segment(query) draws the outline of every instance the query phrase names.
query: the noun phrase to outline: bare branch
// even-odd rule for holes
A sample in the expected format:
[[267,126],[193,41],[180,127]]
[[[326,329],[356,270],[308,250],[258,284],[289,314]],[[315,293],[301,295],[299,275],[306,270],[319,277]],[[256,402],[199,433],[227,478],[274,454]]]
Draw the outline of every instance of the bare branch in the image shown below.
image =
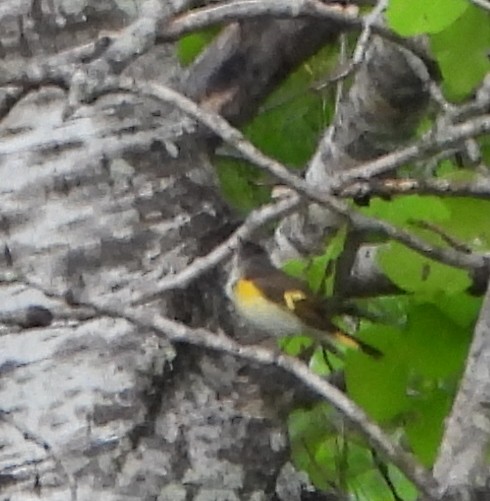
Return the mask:
[[474,99],[452,110],[449,115],[450,120],[454,123],[462,121],[472,117],[488,113],[490,109],[490,72],[484,78],[482,83],[475,93],[476,95]]
[[[424,468],[408,453],[384,433],[378,425],[371,421],[363,411],[337,388],[313,372],[302,362],[294,358],[256,346],[242,346],[227,336],[215,334],[205,329],[195,329],[144,309],[140,310],[92,301],[87,301],[79,306],[92,309],[96,315],[125,320],[142,329],[148,329],[174,342],[182,342],[233,355],[261,365],[277,366],[291,374],[338,410],[373,447],[399,467],[414,484],[419,488],[420,492],[432,499],[437,499],[438,487],[431,474]],[[59,299],[64,299],[60,296],[26,279],[25,284],[46,293],[51,298],[57,295]]]
[[485,176],[477,176],[469,181],[452,181],[445,179],[420,179],[404,178],[382,179],[371,179],[367,181],[356,182],[338,190],[333,191],[337,196],[351,198],[358,198],[368,196],[381,196],[381,197],[416,193],[426,195],[469,197],[486,199],[490,199],[490,178]]
[[356,15],[315,0],[299,0],[294,1],[270,0],[266,3],[259,0],[237,0],[195,9],[184,13],[170,20],[162,20],[158,36],[158,41],[173,41],[186,34],[218,24],[261,17],[289,18],[312,17],[331,20],[347,28],[362,28],[362,22]]
[[460,144],[464,140],[482,135],[490,132],[490,115],[484,115],[453,126],[448,126],[442,131],[432,130],[427,133],[424,138],[416,142],[411,145],[383,156],[377,159],[354,168],[338,173],[332,184],[333,189],[336,189],[350,181],[360,180],[364,180],[390,172],[407,163],[420,160],[447,148]]
[[[148,96],[174,105],[206,126],[241,153],[248,160],[316,203],[323,205],[352,222],[356,227],[390,237],[406,245],[419,253],[452,266],[477,272],[483,270],[487,273],[487,258],[477,254],[467,254],[459,252],[454,249],[437,248],[418,238],[385,222],[356,213],[346,204],[325,192],[314,187],[290,172],[284,165],[265,155],[248,141],[241,132],[234,128],[221,116],[203,109],[181,94],[167,87],[156,84],[136,82],[129,79],[119,79],[106,83],[106,93],[117,89]],[[490,116],[453,127],[462,135],[475,134],[490,130]],[[422,156],[425,152],[435,150],[435,144],[445,143],[456,140],[456,131],[441,139],[435,138],[429,143],[427,139],[420,142],[424,147],[413,146],[417,153],[411,152],[412,157]],[[379,160],[365,164],[369,167],[381,163],[385,169],[391,165],[383,158],[390,158],[396,165],[399,160],[398,155],[387,155]],[[364,172],[361,167],[355,170]]]
[[282,200],[277,203],[263,206],[259,209],[252,211],[244,222],[231,236],[205,256],[196,258],[191,264],[175,275],[167,276],[155,284],[142,290],[136,286],[135,287],[139,291],[134,295],[133,305],[144,303],[153,299],[169,289],[181,288],[184,287],[210,269],[216,266],[232,254],[239,244],[239,241],[247,238],[255,231],[269,222],[284,216],[293,211],[299,206],[301,201],[300,197],[294,195],[284,200]]
[[115,34],[105,35],[96,41],[43,59],[27,60],[25,65],[20,65],[16,62],[12,64],[8,62],[0,64],[0,85],[18,85],[30,87],[51,84],[59,85],[69,90],[73,82],[73,77],[80,65],[85,63],[87,71],[90,65],[97,68],[100,78],[106,73],[111,73],[119,74],[131,62],[154,46],[158,20],[163,17],[161,6],[157,0],[146,0],[141,8],[143,15],[133,23]]
[[434,467],[434,473],[444,490],[450,493],[470,490],[480,486],[486,485],[488,473],[487,458],[487,453],[490,436],[490,378],[488,373],[490,365],[490,281],[474,332],[474,336],[467,361],[466,368],[450,415],[446,422],[446,427],[439,454]]
[[408,222],[413,225],[418,227],[432,232],[440,237],[449,246],[462,252],[471,253],[471,247],[465,243],[457,239],[450,235],[445,231],[437,225],[424,220],[416,219],[410,219]]
[[353,73],[363,62],[372,34],[372,26],[378,21],[388,4],[388,0],[379,0],[373,10],[363,18],[363,29],[359,37],[350,62],[347,68],[335,77],[333,81],[344,79]]
[[331,20],[346,30],[353,30],[360,29],[369,24],[372,32],[409,50],[423,61],[428,66],[429,72],[435,77],[439,74],[435,65],[419,47],[409,39],[403,38],[380,24],[372,21],[368,14],[366,18],[352,14],[349,9],[340,9],[317,0],[269,0],[265,3],[261,0],[236,0],[231,2],[205,7],[185,13],[170,20],[161,21],[156,41],[163,42],[173,41],[188,33],[222,23],[262,17],[289,18],[309,18]]

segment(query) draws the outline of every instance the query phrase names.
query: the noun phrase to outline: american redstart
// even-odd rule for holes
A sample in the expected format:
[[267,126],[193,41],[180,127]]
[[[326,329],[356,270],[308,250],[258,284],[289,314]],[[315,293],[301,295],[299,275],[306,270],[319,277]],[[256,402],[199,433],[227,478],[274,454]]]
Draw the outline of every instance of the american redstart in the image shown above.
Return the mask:
[[321,344],[325,342],[330,345],[333,340],[347,347],[358,349],[371,356],[378,357],[382,355],[380,351],[338,328],[330,319],[336,313],[329,310],[328,303],[313,292],[305,281],[292,277],[274,266],[266,250],[259,245],[249,241],[242,241],[235,255],[227,287],[227,294],[234,304],[237,311],[244,319],[257,328],[276,337],[282,337],[299,333],[310,335]]

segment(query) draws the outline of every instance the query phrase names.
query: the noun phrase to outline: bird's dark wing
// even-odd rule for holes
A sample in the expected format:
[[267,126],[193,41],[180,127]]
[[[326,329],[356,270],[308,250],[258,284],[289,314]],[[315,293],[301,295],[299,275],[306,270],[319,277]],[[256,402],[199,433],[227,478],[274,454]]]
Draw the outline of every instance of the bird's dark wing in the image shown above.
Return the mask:
[[[305,282],[281,273],[276,273],[269,275],[265,275],[252,279],[263,293],[266,298],[288,310],[292,311],[301,319],[305,326],[334,340],[347,347],[359,349],[369,355],[377,358],[383,355],[380,351],[338,328],[331,320],[333,316],[339,313],[335,307],[331,307],[327,302],[313,293]],[[318,341],[322,341],[321,336],[315,335]]]
[[312,294],[306,282],[288,275],[275,269],[273,273],[262,273],[259,277],[247,276],[246,278],[252,280],[261,291],[265,297],[274,303],[294,312],[294,303],[308,297]]

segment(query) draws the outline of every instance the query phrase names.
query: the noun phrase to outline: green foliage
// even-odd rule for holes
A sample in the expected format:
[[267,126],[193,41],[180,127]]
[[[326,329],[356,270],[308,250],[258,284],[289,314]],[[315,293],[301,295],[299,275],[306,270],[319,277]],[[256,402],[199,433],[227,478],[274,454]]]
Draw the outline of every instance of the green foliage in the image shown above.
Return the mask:
[[444,221],[449,219],[450,213],[443,200],[434,196],[426,196],[412,195],[410,196],[395,198],[389,201],[378,199],[372,200],[369,206],[362,211],[366,214],[377,218],[381,218],[398,226],[403,227],[408,227],[412,221],[426,219],[427,215],[430,214],[431,221],[436,222]]
[[433,387],[430,391],[425,391],[420,396],[413,399],[411,414],[409,414],[405,428],[405,432],[412,450],[422,464],[428,467],[432,466],[434,460],[442,437],[444,419],[447,415],[452,402],[451,398],[447,391]]
[[465,0],[433,0],[429,1],[423,0],[390,0],[386,15],[390,27],[403,36],[412,36],[433,33],[438,33],[448,27],[462,15],[470,4]]
[[444,226],[453,236],[475,251],[481,251],[490,250],[490,200],[484,200],[465,198],[452,198],[444,201],[446,206],[451,210],[451,217]]
[[402,36],[429,35],[432,52],[438,63],[443,77],[443,89],[450,100],[459,100],[467,97],[490,69],[488,54],[490,35],[490,14],[484,10],[465,0],[390,0],[386,15],[390,27]]
[[[375,360],[358,351],[348,351],[344,367],[348,395],[366,411],[371,418],[403,435],[411,450],[423,464],[430,467],[436,455],[442,435],[444,419],[449,411],[458,380],[461,374],[481,300],[467,294],[466,289],[470,283],[466,273],[427,259],[399,244],[389,243],[380,255],[380,263],[386,273],[409,296],[381,298],[367,301],[368,310],[381,318],[377,323],[362,321],[356,335],[383,351],[382,360]],[[367,501],[391,499],[390,491],[371,458],[369,448],[351,433],[339,438],[339,431],[331,427],[337,420],[329,409],[330,422],[319,425],[318,410],[297,410],[296,418],[307,432],[308,440],[304,439],[296,421],[290,421],[290,430],[294,437],[293,458],[296,464],[307,471],[317,486],[324,488],[334,485]],[[474,206],[466,200],[460,207],[458,200],[439,200],[433,197],[407,197],[403,200],[374,204],[373,211],[379,216],[409,228],[411,216],[422,217],[425,198],[432,210],[429,214],[439,223],[458,228],[454,223],[455,215],[461,213],[466,237],[472,233],[480,235],[489,217],[476,217],[485,209],[478,200]],[[317,258],[318,267],[295,261],[287,268],[298,275],[309,276],[310,281],[317,282],[316,272],[323,275],[328,263],[337,258],[343,246],[343,232],[339,233],[324,255]],[[417,498],[416,490],[395,468],[390,467],[390,478],[401,498],[408,501]],[[311,365],[317,373],[328,374],[329,369],[317,351]],[[336,359],[335,369],[341,368],[341,362]],[[422,272],[423,267],[430,267],[429,271]]]
[[[244,127],[243,134],[265,153],[293,168],[299,168],[304,164],[314,151],[320,132],[325,126],[331,114],[331,106],[321,94],[312,90],[311,85],[335,63],[334,54],[332,48],[325,48],[290,75],[286,81],[268,97],[258,114],[251,122]],[[229,158],[223,161],[219,158],[215,161],[222,189],[230,204],[240,209],[249,209],[262,203],[264,190],[256,187],[257,175],[252,172],[250,168],[241,168],[247,163]],[[225,161],[226,176],[222,175],[223,163]],[[271,185],[271,180],[261,176],[261,181],[268,181]],[[261,191],[258,195],[254,193],[255,189]],[[236,169],[236,175],[232,172]]]
[[338,461],[335,447],[336,435],[335,430],[329,417],[332,412],[330,408],[324,404],[319,404],[310,410],[299,409],[291,413],[288,420],[289,435],[293,458],[297,466],[308,472],[312,481],[321,488],[326,489],[330,479],[337,479],[337,467]]
[[345,240],[347,235],[347,226],[345,225],[331,237],[324,253],[324,254],[305,260],[298,259],[289,261],[283,268],[287,273],[293,276],[305,279],[309,284],[312,290],[322,295],[331,296],[333,292],[333,285],[335,262],[344,249]]
[[465,330],[467,332],[473,328],[474,324],[481,306],[481,298],[475,297],[465,293],[450,294],[440,291],[434,294],[431,299],[432,304],[435,304],[441,313]]
[[[387,242],[378,253],[378,262],[383,271],[406,295],[365,300],[361,306],[378,318],[377,322],[362,321],[355,335],[383,351],[384,356],[377,361],[358,351],[348,350],[343,367],[348,395],[373,419],[402,436],[420,462],[430,467],[437,453],[443,430],[443,424],[451,405],[458,379],[462,373],[474,325],[482,300],[466,293],[471,281],[466,272],[428,258],[396,242]],[[480,200],[413,195],[396,198],[390,201],[374,200],[363,212],[403,228],[440,247],[449,246],[449,240],[458,240],[476,249],[489,249],[490,202]],[[327,425],[301,443],[301,431],[290,421],[290,427],[297,441],[293,451],[293,458],[297,465],[306,470],[318,487],[335,484],[340,490],[351,492],[365,501],[390,499],[390,491],[372,460],[368,446],[350,433],[339,439],[339,431]],[[306,278],[317,291],[332,293],[324,283],[334,284],[335,264],[344,247],[347,230],[343,228],[332,239],[324,254],[307,261],[293,260],[285,268],[289,273]],[[391,479],[401,499],[410,500],[417,498],[416,490],[396,469],[391,468]],[[328,374],[331,369],[317,350],[310,365],[317,373]],[[303,410],[295,416],[309,432],[312,410]],[[342,361],[335,359],[333,371],[342,368]],[[461,171],[449,169],[445,175],[461,175]],[[318,415],[314,421],[318,427]]]
[[487,165],[490,164],[490,136],[489,138],[487,134],[487,137],[482,138],[480,142],[481,146],[481,149],[483,160]]
[[269,189],[263,185],[264,177],[263,173],[246,162],[242,161],[225,158],[221,158],[215,161],[215,167],[223,196],[227,202],[233,205],[239,210],[245,213],[266,202],[269,197]]
[[349,352],[345,367],[346,382],[349,395],[374,419],[378,421],[388,421],[397,417],[407,408],[408,398],[406,394],[409,372],[405,353],[400,350],[400,343],[401,333],[399,329],[389,326],[369,325],[360,329],[358,333],[359,337],[366,341],[371,342],[381,349],[385,355],[379,360],[374,360],[359,352]]
[[414,486],[400,471],[397,467],[391,464],[388,464],[388,474],[391,480],[396,488],[397,493],[402,500],[409,501],[414,501],[419,498],[418,493]]
[[449,292],[460,292],[465,290],[471,283],[467,273],[463,270],[454,268],[425,257],[418,253],[396,242],[391,242],[384,247],[379,253],[379,263],[382,269],[394,284],[404,290],[411,292],[425,293],[429,294],[444,288]]
[[339,484],[339,489],[357,491],[371,501],[385,501],[390,498],[389,490],[373,465],[371,451],[355,440],[348,440],[342,432],[342,424],[335,412],[324,404],[318,404],[312,408],[294,411],[289,417],[288,427],[292,451],[297,465],[310,473],[310,477],[315,484],[324,489],[330,489],[332,485]]
[[[471,331],[482,301],[465,293],[470,282],[466,273],[424,257],[397,243],[389,242],[379,254],[379,262],[385,274],[410,295],[364,301],[363,307],[379,318],[379,322],[362,321],[355,335],[379,349],[385,354],[380,360],[373,359],[358,351],[348,350],[344,364],[335,357],[328,357],[332,364],[327,364],[320,350],[316,351],[310,362],[311,369],[322,375],[343,367],[348,395],[367,412],[372,419],[402,434],[410,448],[423,464],[430,466],[436,455],[442,434],[444,420],[450,408],[458,379],[462,372],[471,336]],[[325,488],[335,485],[342,491],[348,491],[367,501],[391,499],[390,491],[373,460],[366,444],[351,434],[339,437],[339,430],[331,427],[338,420],[324,403],[317,408],[297,411],[290,423],[293,458],[298,467],[305,469],[318,487]],[[388,202],[376,200],[366,212],[413,231],[413,218],[457,229],[454,219],[461,213],[465,241],[471,241],[470,234],[485,235],[487,217],[479,217],[487,207],[483,202],[453,199],[444,200],[433,197],[409,196]],[[285,267],[289,273],[306,278],[319,290],[326,276],[333,283],[336,260],[342,252],[347,231],[343,228],[333,237],[324,254],[308,261],[294,260]],[[399,496],[408,501],[417,498],[416,489],[392,466],[390,476]],[[296,348],[288,353],[298,353],[309,343],[303,336],[290,340]],[[437,245],[444,245],[444,239],[428,232]]]
[[[446,198],[426,197],[414,195],[395,199],[389,202],[377,200],[373,201],[365,213],[383,219],[422,237],[428,242],[438,246],[447,246],[447,236],[455,241],[460,242],[477,251],[490,250],[490,201],[462,198]],[[470,286],[471,280],[466,272],[440,263],[422,255],[396,242],[391,242],[385,246],[379,254],[379,264],[390,280],[403,290],[414,293],[420,293],[429,296],[442,290],[448,293],[462,292]]]
[[204,48],[215,37],[218,32],[218,28],[212,28],[190,34],[180,39],[177,45],[177,55],[182,65],[185,66],[190,65]]
[[437,379],[447,378],[459,373],[463,364],[466,353],[469,338],[466,331],[440,311],[435,304],[421,303],[417,305],[414,301],[408,312],[406,328],[404,329],[403,344],[403,349],[410,363],[411,369],[418,377]]
[[490,63],[488,56],[490,33],[490,14],[486,13],[465,1],[468,6],[463,15],[457,19],[444,30],[431,36],[431,45],[432,51],[438,62],[443,76],[443,88],[446,94],[450,99],[459,100],[471,93],[490,69]]
[[[322,403],[308,409],[299,409],[289,415],[288,426],[292,453],[297,467],[309,472],[310,478],[318,487],[327,490],[337,487],[339,491],[348,491],[357,499],[367,501],[388,501],[394,499],[390,490],[373,459],[372,451],[355,437],[348,438],[343,423],[335,411]],[[407,501],[414,501],[417,497],[417,492],[411,483],[392,465],[388,465],[389,475],[397,490],[397,494]]]
[[[466,271],[443,264],[394,241],[387,241],[377,255],[379,269],[401,290],[398,296],[365,299],[358,304],[377,319],[359,323],[356,335],[381,350],[385,356],[377,361],[360,352],[348,349],[343,360],[314,348],[310,337],[298,336],[280,342],[284,351],[295,356],[311,349],[310,367],[318,374],[326,375],[333,371],[344,370],[347,394],[375,420],[409,448],[424,465],[432,466],[442,435],[444,420],[450,410],[482,300],[467,293],[472,281]],[[490,68],[488,57],[490,34],[490,15],[467,0],[391,0],[386,15],[389,27],[403,36],[427,35],[432,53],[440,67],[443,77],[442,88],[447,98],[454,101],[468,98]],[[308,409],[298,409],[291,414],[288,422],[293,460],[322,489],[337,489],[360,501],[391,501],[393,497],[372,456],[369,446],[346,426],[334,409],[323,403]],[[333,95],[321,95],[312,91],[312,83],[330,71],[336,62],[336,53],[330,48],[322,51],[292,74],[265,102],[257,117],[244,128],[244,134],[261,150],[292,168],[302,167],[314,151],[319,135],[332,116],[334,105]],[[369,206],[358,210],[365,214],[388,222],[440,248],[457,246],[480,252],[490,250],[490,200],[411,195],[394,197],[390,200],[371,199]],[[218,158],[215,163],[221,187],[229,203],[246,212],[268,200],[269,190],[263,186],[272,181],[242,160]],[[284,267],[287,273],[307,279],[312,288],[327,299],[334,294],[336,262],[344,248],[347,232],[344,226],[328,243],[323,254],[308,260],[293,260]],[[179,45],[181,61],[189,63],[215,33],[210,32],[187,38]],[[416,490],[397,468],[388,463],[389,475],[399,497],[406,501],[418,499]],[[434,176],[457,181],[468,181],[475,173],[444,159]],[[490,139],[484,137],[479,140],[484,163],[490,164]],[[418,131],[423,134],[434,123],[431,117],[426,117]],[[404,175],[414,176],[414,167],[409,165],[400,170]]]
[[257,146],[268,155],[293,167],[301,167],[314,151],[320,132],[326,124],[331,112],[320,94],[310,89],[310,85],[315,81],[315,76],[319,74],[319,69],[312,73],[312,64],[304,65],[295,72],[268,98],[257,117],[244,128],[245,135]]

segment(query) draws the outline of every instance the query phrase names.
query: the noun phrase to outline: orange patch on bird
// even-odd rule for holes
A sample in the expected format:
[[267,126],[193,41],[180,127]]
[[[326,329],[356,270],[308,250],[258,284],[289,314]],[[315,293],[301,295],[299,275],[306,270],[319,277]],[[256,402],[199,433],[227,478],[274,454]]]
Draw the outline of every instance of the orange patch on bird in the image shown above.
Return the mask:
[[345,346],[357,349],[359,348],[359,343],[354,339],[346,335],[341,331],[335,331],[334,336],[337,340],[345,345]]

